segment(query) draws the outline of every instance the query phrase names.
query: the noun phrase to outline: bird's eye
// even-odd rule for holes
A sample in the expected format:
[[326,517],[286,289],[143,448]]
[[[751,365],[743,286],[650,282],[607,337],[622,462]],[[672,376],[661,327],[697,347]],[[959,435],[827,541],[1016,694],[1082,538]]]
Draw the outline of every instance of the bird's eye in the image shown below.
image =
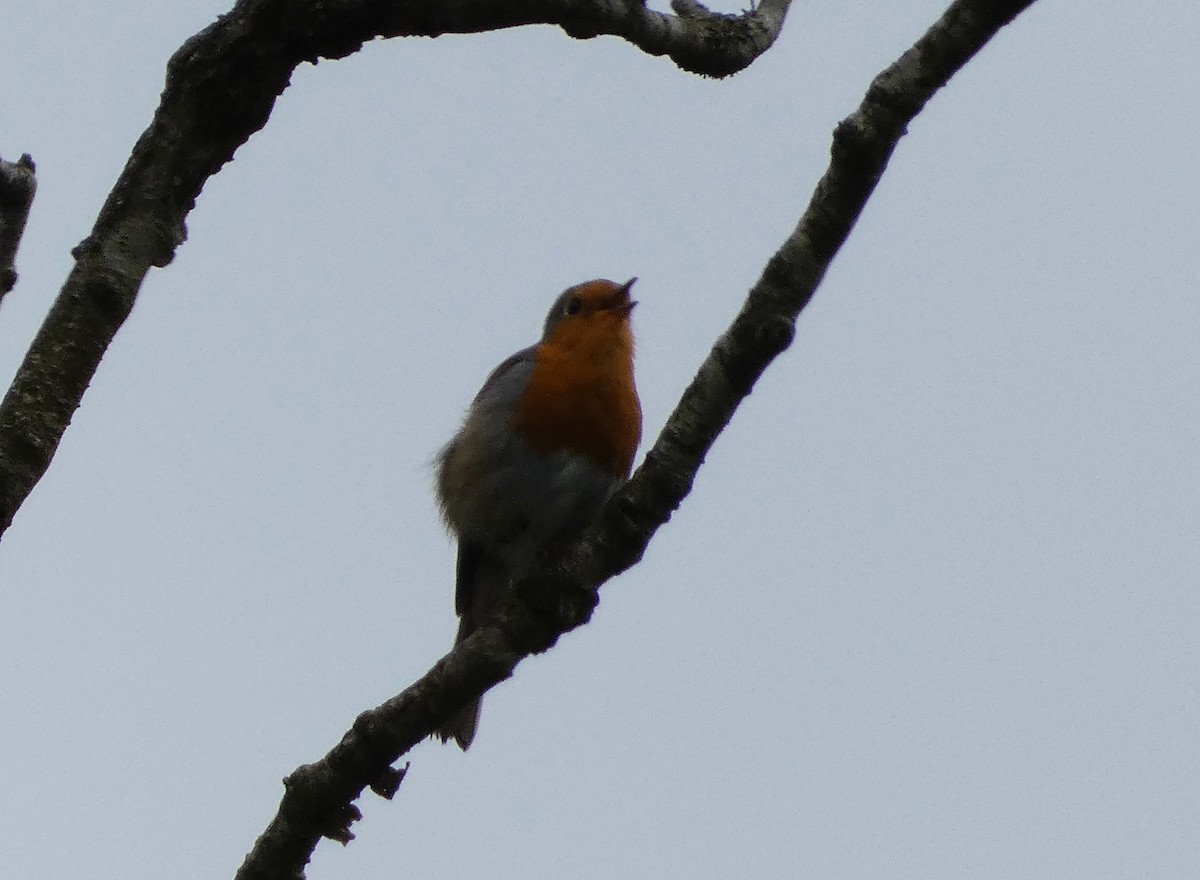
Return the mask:
[[569,298],[564,308],[564,314],[568,316],[578,315],[582,309],[582,301],[579,296],[574,296]]

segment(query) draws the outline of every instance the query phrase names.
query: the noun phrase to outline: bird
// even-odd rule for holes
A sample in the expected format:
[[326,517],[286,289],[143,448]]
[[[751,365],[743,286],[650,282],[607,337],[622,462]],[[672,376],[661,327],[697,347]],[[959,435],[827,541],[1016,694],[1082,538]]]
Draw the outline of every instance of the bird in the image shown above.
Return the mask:
[[[601,278],[572,286],[558,296],[547,314],[539,342],[508,357],[490,374],[469,407],[461,427],[436,459],[436,494],[445,524],[457,539],[455,610],[459,619],[456,646],[484,624],[514,581],[539,555],[579,535],[593,519],[611,492],[629,476],[641,436],[642,414],[633,371],[634,342],[629,317],[636,303],[629,296],[636,277],[622,284]],[[453,739],[465,753],[476,735],[481,703],[477,699],[457,713],[435,733],[445,743]]]

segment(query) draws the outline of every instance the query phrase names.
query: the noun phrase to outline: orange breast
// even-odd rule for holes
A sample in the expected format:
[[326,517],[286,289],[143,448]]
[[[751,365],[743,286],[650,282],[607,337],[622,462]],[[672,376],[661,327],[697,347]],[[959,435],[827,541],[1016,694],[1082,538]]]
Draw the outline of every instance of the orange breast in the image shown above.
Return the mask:
[[524,394],[512,413],[511,424],[536,451],[547,453],[564,449],[585,456],[618,478],[629,474],[641,433],[641,410],[634,383],[632,364],[633,343],[626,319],[612,315],[596,315],[581,326],[553,336],[539,345]]

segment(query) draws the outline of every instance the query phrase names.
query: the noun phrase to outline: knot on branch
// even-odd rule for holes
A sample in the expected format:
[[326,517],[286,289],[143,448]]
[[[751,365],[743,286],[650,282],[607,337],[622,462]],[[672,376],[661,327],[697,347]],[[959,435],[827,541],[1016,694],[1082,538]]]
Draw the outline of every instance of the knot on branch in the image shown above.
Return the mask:
[[394,796],[407,773],[411,762],[406,762],[403,768],[395,768],[390,766],[385,770],[369,784],[372,791],[383,799],[391,800]]
[[286,792],[281,808],[300,824],[315,827],[321,836],[334,840],[345,845],[355,838],[349,826],[362,818],[361,812],[353,803],[345,802],[329,804],[327,778],[328,770],[320,765],[309,764],[301,766],[283,779]]
[[[881,172],[895,144],[895,140],[887,138],[873,126],[860,110],[840,122],[835,128],[831,148],[831,158],[837,164],[855,169],[857,171],[874,171]],[[903,133],[902,129],[895,137]]]

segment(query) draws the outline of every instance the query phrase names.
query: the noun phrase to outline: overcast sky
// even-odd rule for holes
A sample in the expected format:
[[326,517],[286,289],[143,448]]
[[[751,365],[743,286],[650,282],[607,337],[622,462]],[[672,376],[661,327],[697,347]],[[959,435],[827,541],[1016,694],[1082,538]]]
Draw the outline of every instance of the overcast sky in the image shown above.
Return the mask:
[[[309,878],[921,878],[1192,878],[1200,861],[1200,547],[1197,508],[1200,491],[1199,3],[1043,0],[997,38],[913,123],[865,214],[800,323],[795,346],[775,363],[714,448],[690,497],[635,568],[607,586],[594,621],[489,694],[471,753],[424,743],[393,803],[366,795],[354,844],[319,846]],[[536,338],[547,306],[564,286],[589,278],[638,276],[638,377],[651,441],[719,331],[800,215],[827,161],[830,132],[858,103],[869,81],[936,20],[947,0],[799,3],[774,50],[732,81],[699,80],[612,37],[579,43],[552,28],[378,43],[343,61],[299,68],[267,125],[203,191],[174,264],[150,275],[48,471],[0,545],[0,877],[228,878],[273,813],[287,772],[326,753],[354,718],[424,673],[453,640],[453,549],[433,506],[430,463],[490,368]],[[6,386],[157,100],[167,57],[226,7],[215,0],[89,3],[7,3],[0,32],[0,155],[34,155],[40,188],[19,260],[20,284],[0,308],[0,373]]]

